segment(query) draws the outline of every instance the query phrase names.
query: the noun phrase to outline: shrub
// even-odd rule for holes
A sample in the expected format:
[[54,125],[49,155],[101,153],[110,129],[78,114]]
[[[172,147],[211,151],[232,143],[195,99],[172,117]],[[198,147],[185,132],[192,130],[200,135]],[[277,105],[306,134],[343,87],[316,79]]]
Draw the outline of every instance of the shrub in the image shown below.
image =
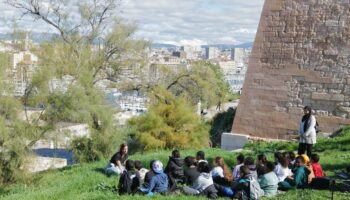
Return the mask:
[[25,170],[24,169],[24,164],[27,158],[30,153],[26,148],[25,140],[27,135],[28,129],[26,130],[22,123],[15,123],[11,124],[11,128],[6,124],[6,120],[0,116],[0,185],[13,183],[21,180],[24,181],[29,180]]
[[133,139],[138,143],[141,150],[163,149],[165,148],[170,149],[177,148],[184,149],[196,147],[198,148],[208,146],[208,126],[194,112],[194,107],[188,105],[184,99],[180,97],[176,97],[165,89],[160,88],[156,88],[154,92],[150,94],[153,103],[148,107],[148,112],[143,115],[130,120],[129,125],[131,126]]
[[73,158],[75,162],[87,162],[96,160],[100,158],[101,156],[99,152],[95,150],[93,142],[91,138],[83,137],[82,138],[78,138],[74,139],[70,145],[70,148],[73,152]]
[[211,141],[214,147],[216,147],[220,146],[222,132],[230,132],[232,128],[233,121],[235,114],[236,110],[233,108],[229,108],[226,112],[218,113],[213,119],[211,123],[210,136]]
[[75,162],[80,162],[80,163],[96,161],[101,159],[108,158],[118,149],[121,143],[125,142],[127,131],[122,128],[115,127],[108,131],[100,131],[92,130],[91,137],[82,137],[73,139],[71,143],[69,148],[73,153],[73,158]]

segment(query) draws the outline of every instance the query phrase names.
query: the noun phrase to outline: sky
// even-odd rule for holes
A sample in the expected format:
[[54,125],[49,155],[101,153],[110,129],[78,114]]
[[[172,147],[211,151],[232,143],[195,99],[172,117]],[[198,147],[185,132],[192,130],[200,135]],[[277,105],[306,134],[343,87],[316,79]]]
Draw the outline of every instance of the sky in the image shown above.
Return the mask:
[[[134,37],[150,40],[155,43],[162,43],[180,45],[230,44],[239,44],[254,41],[255,35],[259,21],[264,0],[122,0],[116,15],[129,23],[137,26],[137,31]],[[10,32],[14,20],[21,27],[32,32],[50,32],[52,30],[39,21],[33,21],[33,19],[27,16],[22,17],[19,12],[5,4],[0,0],[0,10],[3,11],[0,20],[0,33]],[[76,9],[72,9],[72,13],[76,12]]]

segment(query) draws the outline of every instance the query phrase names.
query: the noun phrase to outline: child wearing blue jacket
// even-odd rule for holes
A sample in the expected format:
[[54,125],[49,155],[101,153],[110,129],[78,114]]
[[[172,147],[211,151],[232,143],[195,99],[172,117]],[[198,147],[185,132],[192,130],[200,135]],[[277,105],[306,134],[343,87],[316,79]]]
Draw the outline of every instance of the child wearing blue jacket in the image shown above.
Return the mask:
[[141,191],[149,196],[152,196],[154,192],[164,194],[168,192],[168,179],[167,175],[163,172],[163,164],[158,160],[157,160],[153,162],[152,166],[152,170],[153,170],[155,174],[152,178],[149,184],[146,188],[144,187],[140,188]]

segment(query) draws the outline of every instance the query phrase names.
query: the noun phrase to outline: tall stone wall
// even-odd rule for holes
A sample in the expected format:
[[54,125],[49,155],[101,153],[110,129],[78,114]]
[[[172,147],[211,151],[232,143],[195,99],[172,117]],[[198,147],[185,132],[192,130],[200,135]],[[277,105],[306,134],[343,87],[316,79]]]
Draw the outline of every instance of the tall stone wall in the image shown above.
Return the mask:
[[232,132],[270,138],[288,139],[292,135],[296,133],[302,114],[302,108],[306,105],[310,105],[315,111],[316,117],[322,131],[332,132],[346,124],[350,124],[350,0],[266,0],[263,9],[244,85],[242,94],[233,125]]

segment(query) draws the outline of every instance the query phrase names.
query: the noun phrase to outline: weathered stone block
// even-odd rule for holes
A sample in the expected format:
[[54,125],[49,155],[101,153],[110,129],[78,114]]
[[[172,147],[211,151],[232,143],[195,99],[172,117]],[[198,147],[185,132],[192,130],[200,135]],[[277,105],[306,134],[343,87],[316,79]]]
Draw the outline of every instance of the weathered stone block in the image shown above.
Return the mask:
[[303,108],[297,107],[289,107],[288,110],[289,113],[294,114],[300,114],[300,116],[303,112]]
[[221,137],[221,148],[229,151],[243,148],[246,143],[248,143],[249,136],[247,135],[238,134],[232,133],[223,133]]
[[345,106],[341,106],[337,108],[339,109],[339,110],[343,112],[350,113],[350,107]]
[[316,113],[318,115],[324,116],[328,116],[328,111],[321,110],[317,110]]
[[329,89],[329,93],[332,94],[338,94],[342,93],[342,90]]
[[63,167],[67,166],[67,161],[66,159],[58,158],[42,157],[36,156],[38,157],[31,157],[24,167],[24,168],[30,172],[36,172],[45,171],[51,169],[63,168]]
[[325,93],[313,92],[312,95],[312,99],[316,100],[320,100],[335,101],[344,101],[344,95],[342,94],[333,94]]

